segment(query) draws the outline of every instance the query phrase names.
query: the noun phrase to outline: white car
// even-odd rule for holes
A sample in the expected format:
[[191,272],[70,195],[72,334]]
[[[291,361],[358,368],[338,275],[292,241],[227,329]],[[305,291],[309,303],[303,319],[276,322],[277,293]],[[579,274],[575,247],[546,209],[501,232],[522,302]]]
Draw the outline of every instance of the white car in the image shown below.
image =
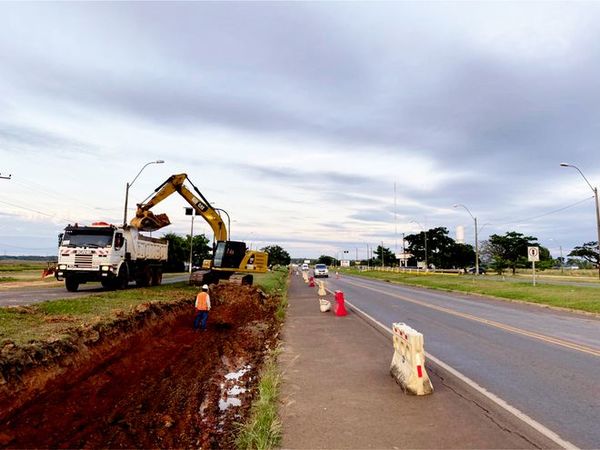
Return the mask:
[[314,276],[315,278],[322,277],[328,277],[328,269],[326,265],[324,264],[316,264],[314,270]]
[[304,271],[308,271],[309,269],[309,268],[308,264],[304,263],[303,265],[302,263],[301,270]]

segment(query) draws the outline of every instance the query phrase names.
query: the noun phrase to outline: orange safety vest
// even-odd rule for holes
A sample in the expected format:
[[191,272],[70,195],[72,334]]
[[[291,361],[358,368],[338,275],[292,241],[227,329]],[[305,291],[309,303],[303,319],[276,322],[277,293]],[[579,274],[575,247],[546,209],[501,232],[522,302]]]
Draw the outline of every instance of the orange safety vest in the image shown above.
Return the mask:
[[204,311],[208,310],[207,301],[209,297],[208,293],[206,292],[199,292],[196,298],[195,306],[196,310],[200,311]]

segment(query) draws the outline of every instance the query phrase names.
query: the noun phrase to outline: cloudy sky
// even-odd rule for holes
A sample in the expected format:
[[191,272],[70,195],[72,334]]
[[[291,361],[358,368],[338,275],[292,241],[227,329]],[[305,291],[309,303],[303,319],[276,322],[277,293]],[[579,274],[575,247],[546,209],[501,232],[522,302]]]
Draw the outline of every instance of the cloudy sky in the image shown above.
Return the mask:
[[[479,221],[481,241],[490,234],[514,231],[535,236],[555,254],[596,238],[593,192],[575,169],[558,167],[564,161],[578,166],[594,187],[600,180],[600,2],[489,2],[171,3],[4,3],[0,3],[0,174],[13,178],[0,180],[0,252],[7,254],[55,254],[57,233],[69,222],[122,221],[125,186],[148,161],[163,159],[165,164],[147,166],[130,190],[130,211],[171,174],[185,172],[214,205],[230,212],[232,237],[257,247],[278,243],[296,257],[313,257],[347,251],[364,259],[367,246],[380,244],[400,251],[402,234],[445,225],[453,238],[457,226],[464,226],[466,242],[473,243],[473,221],[465,209],[452,206],[463,203]],[[163,231],[189,233],[190,219],[184,215],[185,200],[174,195],[154,209],[168,214],[173,224]],[[208,225],[198,219],[196,230],[210,234]]]

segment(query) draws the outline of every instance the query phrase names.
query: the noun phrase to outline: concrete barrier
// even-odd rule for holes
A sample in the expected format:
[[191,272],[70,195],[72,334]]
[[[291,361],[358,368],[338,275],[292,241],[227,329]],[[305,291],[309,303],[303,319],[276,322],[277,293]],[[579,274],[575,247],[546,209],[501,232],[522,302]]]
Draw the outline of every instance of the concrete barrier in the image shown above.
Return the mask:
[[308,281],[308,276],[307,272],[303,271],[302,274],[303,279],[305,283],[308,283],[309,279]]
[[324,297],[327,295],[324,281],[319,281],[318,283],[319,287],[318,292],[319,297]]
[[392,327],[393,329],[393,335],[394,353],[390,369],[391,374],[402,388],[406,392],[415,395],[425,395],[433,393],[433,387],[426,371],[425,366],[425,356],[423,335],[404,323],[394,323]]
[[319,299],[320,307],[320,311],[322,312],[326,312],[330,311],[331,307],[331,302],[323,298],[321,298]]

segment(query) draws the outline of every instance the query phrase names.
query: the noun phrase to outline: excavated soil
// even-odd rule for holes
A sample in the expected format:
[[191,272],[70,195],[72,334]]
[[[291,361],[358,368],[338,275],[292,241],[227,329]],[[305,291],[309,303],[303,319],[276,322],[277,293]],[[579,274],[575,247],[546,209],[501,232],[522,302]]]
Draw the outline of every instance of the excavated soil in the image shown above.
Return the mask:
[[274,318],[276,299],[269,299],[253,286],[219,285],[211,288],[213,307],[209,317],[207,331],[194,332],[192,328],[194,314],[191,300],[169,305],[152,304],[140,305],[134,314],[121,318],[107,329],[81,332],[79,340],[68,345],[49,344],[45,350],[38,350],[35,358],[15,348],[2,348],[2,374],[0,390],[0,448],[223,448],[232,446],[237,423],[244,422],[256,391],[256,377],[266,352],[276,344],[278,326]]

